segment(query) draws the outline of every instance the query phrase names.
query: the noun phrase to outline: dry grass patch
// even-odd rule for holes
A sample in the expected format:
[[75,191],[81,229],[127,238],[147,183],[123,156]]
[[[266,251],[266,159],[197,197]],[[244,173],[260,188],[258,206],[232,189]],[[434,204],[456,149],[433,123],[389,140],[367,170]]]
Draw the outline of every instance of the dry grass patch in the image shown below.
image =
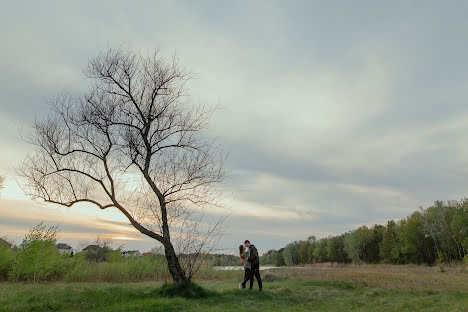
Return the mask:
[[321,280],[323,281],[330,280],[340,281],[385,289],[413,290],[452,291],[456,291],[464,293],[468,293],[468,271],[465,266],[453,266],[442,271],[437,267],[432,267],[409,265],[362,265],[358,266],[352,265],[343,266],[319,265],[312,265],[305,267],[298,267],[283,269],[277,269],[273,272],[280,278],[291,278]]

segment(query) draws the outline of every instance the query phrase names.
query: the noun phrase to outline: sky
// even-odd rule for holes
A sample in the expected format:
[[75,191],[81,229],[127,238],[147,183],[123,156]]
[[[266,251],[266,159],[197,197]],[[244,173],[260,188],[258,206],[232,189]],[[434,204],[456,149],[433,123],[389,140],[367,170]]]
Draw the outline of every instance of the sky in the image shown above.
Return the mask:
[[363,225],[384,224],[387,220],[404,218],[422,206],[428,206],[436,200],[456,200],[468,196],[468,20],[468,3],[461,1],[100,1],[57,1],[25,2],[3,1],[0,17],[0,173],[6,175],[6,184],[0,198],[0,235],[18,243],[30,228],[42,221],[50,225],[59,224],[60,240],[78,248],[99,238],[112,239],[114,246],[147,251],[157,244],[134,230],[119,212],[84,205],[67,208],[32,201],[23,194],[14,170],[32,149],[21,137],[36,119],[47,115],[46,99],[65,89],[79,96],[89,83],[82,73],[89,59],[110,47],[121,46],[146,54],[157,47],[165,57],[176,53],[181,63],[197,75],[189,84],[192,101],[220,106],[211,119],[208,133],[217,137],[228,157],[225,165],[230,175],[224,186],[229,194],[222,214],[228,216],[219,249],[231,254],[247,238],[263,252],[312,235],[320,238],[345,232]]

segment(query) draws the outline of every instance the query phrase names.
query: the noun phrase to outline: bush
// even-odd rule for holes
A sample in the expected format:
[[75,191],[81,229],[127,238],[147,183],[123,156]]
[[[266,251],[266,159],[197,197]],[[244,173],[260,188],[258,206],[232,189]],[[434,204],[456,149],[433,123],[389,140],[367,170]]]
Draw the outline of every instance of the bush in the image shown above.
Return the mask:
[[8,275],[12,268],[14,263],[14,254],[10,247],[5,245],[6,246],[0,246],[0,280],[6,280],[8,277]]
[[61,279],[66,271],[69,269],[67,260],[69,256],[59,254],[55,245],[57,233],[57,227],[46,227],[42,222],[29,232],[15,255],[13,264],[8,274],[9,280],[30,280],[37,282],[47,280],[52,280]]
[[299,264],[299,242],[295,241],[295,242],[290,243],[284,248],[283,253],[283,257],[284,261],[287,266],[291,266]]
[[263,274],[263,280],[267,282],[271,282],[276,280],[277,278],[274,274],[268,271]]
[[30,280],[37,282],[47,280],[54,280],[61,279],[66,271],[69,269],[69,263],[67,260],[68,256],[59,254],[54,243],[49,241],[33,240],[21,247],[16,253],[15,259],[11,271],[10,269],[9,278],[11,280]]
[[285,266],[285,263],[283,255],[283,249],[281,249],[276,253],[275,258],[275,266]]
[[90,264],[85,258],[85,254],[79,254],[68,259],[70,268],[64,275],[64,280],[70,282],[79,282],[90,281],[94,278],[93,273],[89,269]]
[[133,281],[138,281],[150,279],[157,279],[168,275],[167,265],[164,257],[159,255],[117,260],[117,258],[112,262],[88,262],[82,253],[71,259],[70,271],[64,275],[64,280],[71,282],[96,281],[114,282]]
[[7,243],[0,245],[0,280],[43,282],[41,281],[63,280],[71,282],[102,281],[111,282],[138,281],[152,279],[162,279],[166,280],[169,276],[165,255],[149,255],[145,257],[123,259],[120,250],[111,250],[106,242],[98,242],[97,248],[71,256],[59,253],[56,247],[56,227],[46,227],[42,222],[28,233],[17,251],[12,251]]
[[205,298],[212,294],[200,286],[196,284],[189,280],[182,284],[166,284],[156,291],[159,296],[166,297],[181,297],[191,299]]

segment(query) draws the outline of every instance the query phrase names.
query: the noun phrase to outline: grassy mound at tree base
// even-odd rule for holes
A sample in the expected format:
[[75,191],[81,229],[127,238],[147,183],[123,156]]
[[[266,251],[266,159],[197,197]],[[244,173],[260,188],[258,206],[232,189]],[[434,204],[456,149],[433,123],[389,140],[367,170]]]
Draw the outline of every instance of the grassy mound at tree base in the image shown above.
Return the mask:
[[206,298],[210,296],[214,296],[215,293],[207,290],[195,283],[189,280],[182,284],[166,284],[161,287],[154,292],[161,297],[180,297],[188,299],[193,299]]

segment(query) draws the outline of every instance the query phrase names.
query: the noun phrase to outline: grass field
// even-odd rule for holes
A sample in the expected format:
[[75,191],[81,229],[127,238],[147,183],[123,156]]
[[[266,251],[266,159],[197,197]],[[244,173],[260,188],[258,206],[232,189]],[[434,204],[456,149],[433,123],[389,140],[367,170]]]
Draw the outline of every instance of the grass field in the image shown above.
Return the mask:
[[264,282],[264,291],[260,294],[254,285],[254,291],[241,290],[237,288],[242,272],[216,272],[211,276],[195,281],[209,292],[205,298],[192,299],[163,295],[161,291],[162,282],[116,283],[65,283],[59,282],[39,284],[23,283],[0,283],[0,311],[236,311],[250,309],[258,311],[468,311],[468,270],[463,267],[445,268],[446,269],[413,266],[362,265],[364,266],[315,266],[303,268],[276,269],[270,271],[278,277],[274,282]]

